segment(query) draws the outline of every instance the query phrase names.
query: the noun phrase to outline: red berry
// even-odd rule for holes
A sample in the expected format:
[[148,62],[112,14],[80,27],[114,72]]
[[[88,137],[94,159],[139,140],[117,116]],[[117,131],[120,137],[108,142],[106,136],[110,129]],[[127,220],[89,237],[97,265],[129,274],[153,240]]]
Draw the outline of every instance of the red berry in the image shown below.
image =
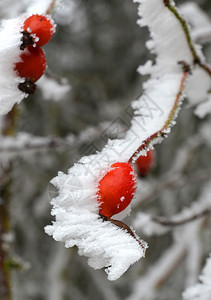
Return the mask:
[[[28,32],[31,36],[35,35],[34,41],[38,47],[42,46],[49,42],[53,35],[55,30],[54,25],[51,19],[50,19],[45,16],[36,14],[37,15],[33,15],[26,19],[24,23],[23,29]],[[39,40],[37,41],[36,42],[36,37]]]
[[44,53],[42,49],[38,47],[28,46],[22,53],[20,56],[21,57],[21,61],[16,63],[14,68],[17,72],[19,76],[28,79],[33,82],[36,82],[44,73],[46,66],[46,58]]
[[111,165],[111,168],[100,181],[98,187],[98,192],[97,194],[98,202],[101,203],[99,213],[109,218],[125,209],[130,203],[135,193],[136,189],[136,184],[137,180],[135,172],[131,165],[128,163],[115,163]]
[[153,166],[155,158],[155,155],[153,150],[149,150],[146,156],[141,156],[137,159],[136,163],[140,176],[145,177],[149,171]]

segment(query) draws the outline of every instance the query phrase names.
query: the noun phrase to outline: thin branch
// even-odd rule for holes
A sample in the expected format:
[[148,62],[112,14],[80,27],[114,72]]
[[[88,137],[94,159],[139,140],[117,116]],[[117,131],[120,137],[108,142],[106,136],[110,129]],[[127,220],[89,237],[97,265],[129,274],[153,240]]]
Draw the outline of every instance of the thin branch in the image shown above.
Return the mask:
[[185,249],[181,249],[181,252],[178,253],[177,257],[175,257],[175,260],[172,260],[171,264],[169,264],[168,268],[162,273],[161,274],[160,279],[159,277],[155,284],[155,288],[161,288],[166,282],[183,260],[184,259],[186,254],[187,254],[187,250]]
[[159,183],[155,185],[153,189],[152,189],[138,201],[137,200],[137,204],[134,204],[133,209],[134,210],[138,209],[139,205],[144,205],[146,202],[148,205],[149,201],[151,201],[157,198],[166,188],[173,189],[177,188],[182,188],[185,186],[190,186],[195,184],[204,180],[210,179],[211,175],[211,168],[207,169],[204,169],[198,170],[190,175],[185,176],[180,173],[175,173],[170,176],[169,178],[169,174],[165,175],[163,179]]
[[199,55],[198,55],[193,42],[192,41],[192,40],[188,26],[186,22],[180,15],[175,7],[171,5],[171,1],[169,0],[163,0],[164,4],[174,15],[177,18],[181,25],[184,31],[188,45],[193,57],[194,63],[197,64],[208,73],[208,74],[211,78],[211,68],[208,64],[202,63],[200,58]]
[[51,14],[54,9],[56,4],[56,0],[52,0],[46,12],[46,14]]
[[200,60],[196,51],[190,35],[190,33],[186,22],[180,15],[175,7],[170,4],[171,1],[169,0],[164,0],[164,5],[173,13],[180,23],[184,31],[187,41],[188,45],[193,56],[195,62],[199,62]]
[[17,153],[22,154],[23,151],[31,151],[29,150],[37,151],[52,150],[52,149],[73,147],[79,146],[92,142],[100,136],[102,132],[106,130],[110,124],[104,123],[98,126],[91,128],[86,129],[78,136],[72,134],[72,135],[62,138],[63,137],[37,137],[26,133],[20,134],[15,137],[0,137],[0,153],[6,152],[9,153]]
[[203,211],[199,213],[195,214],[191,216],[180,220],[176,220],[166,219],[162,217],[158,217],[152,216],[151,219],[152,221],[164,226],[180,226],[198,219],[206,216],[210,214],[211,214],[211,207],[210,209],[206,209]]
[[177,95],[173,106],[168,117],[168,118],[162,128],[162,129],[156,132],[148,138],[142,142],[141,146],[138,148],[130,158],[128,162],[130,163],[133,162],[134,158],[144,149],[147,149],[151,141],[154,140],[159,137],[164,137],[166,136],[165,131],[170,127],[171,123],[173,120],[179,107],[179,103],[181,99],[184,89],[187,77],[188,77],[189,73],[189,69],[186,63],[184,62],[178,62],[183,65],[184,70],[183,77],[182,77],[178,93]]
[[16,138],[10,139],[11,143],[7,143],[7,137],[2,140],[6,142],[6,144],[2,143],[0,146],[0,152],[8,152],[6,153],[14,152],[18,153],[19,152],[32,150],[36,151],[49,149],[53,149],[63,147],[67,147],[75,145],[75,139],[68,138],[50,137],[37,137],[31,136],[31,139],[22,142],[20,146],[20,141]]

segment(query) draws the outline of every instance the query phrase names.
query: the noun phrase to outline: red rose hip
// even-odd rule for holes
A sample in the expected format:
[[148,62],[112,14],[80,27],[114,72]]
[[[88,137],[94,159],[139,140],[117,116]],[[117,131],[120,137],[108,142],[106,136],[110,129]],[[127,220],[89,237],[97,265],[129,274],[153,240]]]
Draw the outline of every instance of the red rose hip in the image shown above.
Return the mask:
[[139,173],[141,177],[145,177],[149,171],[150,171],[154,164],[155,159],[155,155],[153,150],[149,150],[146,156],[141,156],[137,159],[136,163],[138,170]]
[[122,163],[118,162],[111,165],[111,168],[104,176],[99,182],[98,187],[97,198],[100,205],[99,213],[109,218],[114,215],[124,210],[130,203],[135,193],[137,180],[135,172],[131,165],[128,163]]
[[21,77],[25,78],[33,82],[36,82],[44,73],[46,66],[46,58],[44,53],[42,49],[38,47],[28,46],[22,53],[20,56],[21,60],[15,64],[14,70],[18,72],[16,73]]
[[38,47],[42,46],[49,42],[49,41],[52,37],[55,31],[55,28],[52,20],[51,19],[46,17],[46,16],[35,14],[26,19],[24,23],[23,30],[29,34]]

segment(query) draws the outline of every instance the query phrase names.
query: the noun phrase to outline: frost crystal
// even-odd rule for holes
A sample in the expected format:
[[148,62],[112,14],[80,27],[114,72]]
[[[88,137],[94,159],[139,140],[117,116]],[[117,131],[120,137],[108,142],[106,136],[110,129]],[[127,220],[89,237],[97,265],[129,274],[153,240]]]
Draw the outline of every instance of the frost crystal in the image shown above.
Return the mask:
[[50,78],[44,75],[43,75],[38,82],[38,86],[41,90],[43,94],[43,98],[46,100],[59,101],[63,99],[67,94],[70,90],[71,88],[68,84],[66,79],[64,78],[60,81],[62,82],[57,82],[54,78]]
[[[144,85],[144,94],[137,100],[133,102],[134,116],[131,126],[124,139],[118,140],[110,140],[100,153],[83,157],[69,170],[67,175],[60,172],[52,182],[59,189],[59,195],[50,202],[53,206],[52,213],[55,217],[53,224],[46,227],[46,232],[56,240],[64,242],[67,247],[77,246],[80,255],[87,255],[89,265],[96,269],[105,267],[108,274],[108,279],[114,280],[121,276],[128,268],[132,264],[144,255],[147,245],[142,241],[142,248],[137,240],[121,229],[109,222],[104,222],[98,217],[99,209],[96,195],[98,182],[104,172],[108,171],[112,163],[119,162],[128,162],[139,147],[150,137],[156,136],[148,147],[150,148],[163,139],[156,132],[169,133],[177,110],[181,101],[181,83],[185,74],[178,62],[183,61],[191,65],[193,59],[182,26],[168,8],[164,4],[162,0],[139,0],[139,14],[141,18],[138,22],[141,26],[148,26],[151,34],[151,48],[157,55],[155,66],[151,62],[140,68],[140,72],[147,73],[151,75],[149,80]],[[171,113],[174,106],[174,114]],[[168,126],[165,126],[168,119]]]
[[183,294],[183,299],[186,300],[209,300],[211,299],[211,255],[210,256],[207,260],[206,263],[201,275],[199,277],[200,283],[199,283],[192,287],[189,287]]
[[12,19],[3,21],[0,31],[0,55],[1,59],[0,64],[0,73],[1,77],[0,86],[0,115],[3,115],[10,111],[15,103],[19,103],[26,95],[18,89],[18,83],[22,81],[22,79],[18,77],[13,69],[14,67],[14,63],[18,61],[21,53],[20,47],[21,41],[21,28],[23,21],[22,19]]

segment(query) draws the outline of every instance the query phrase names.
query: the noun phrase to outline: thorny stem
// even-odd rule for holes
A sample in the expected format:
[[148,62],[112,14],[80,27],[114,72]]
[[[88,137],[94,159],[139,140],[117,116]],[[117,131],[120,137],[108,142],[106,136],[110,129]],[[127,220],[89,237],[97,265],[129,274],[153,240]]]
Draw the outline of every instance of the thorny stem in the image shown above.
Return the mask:
[[164,226],[169,226],[171,227],[176,226],[180,226],[190,222],[198,219],[207,215],[211,214],[211,209],[205,209],[205,210],[197,214],[195,214],[189,217],[185,218],[181,220],[175,221],[177,220],[171,220],[159,217],[151,217],[152,221],[156,223],[160,224]]
[[128,162],[131,163],[132,163],[134,159],[142,149],[147,149],[151,141],[159,137],[165,137],[165,130],[168,129],[168,128],[173,120],[179,106],[179,102],[181,98],[185,85],[186,80],[189,73],[189,70],[185,68],[182,79],[181,80],[179,91],[177,95],[175,100],[174,105],[171,110],[167,120],[161,130],[160,130],[156,132],[148,138],[142,142],[141,146],[138,148],[130,158]]

